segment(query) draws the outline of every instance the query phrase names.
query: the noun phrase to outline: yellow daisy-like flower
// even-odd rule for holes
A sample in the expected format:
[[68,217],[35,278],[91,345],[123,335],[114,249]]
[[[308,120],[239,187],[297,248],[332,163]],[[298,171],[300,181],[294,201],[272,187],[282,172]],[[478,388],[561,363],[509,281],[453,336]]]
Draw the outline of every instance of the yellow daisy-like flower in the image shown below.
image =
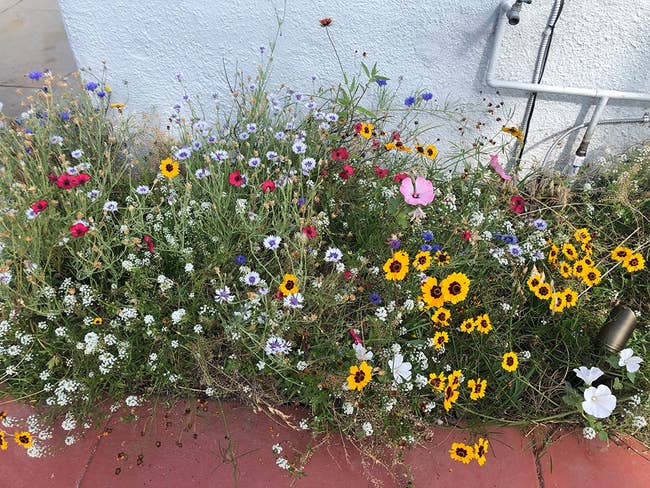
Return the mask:
[[432,145],[427,145],[424,151],[427,158],[431,159],[435,159],[438,153],[436,146]]
[[474,445],[474,455],[477,462],[479,466],[483,466],[486,461],[486,455],[488,451],[489,443],[487,439],[479,438],[478,441]]
[[537,297],[544,300],[550,299],[552,295],[552,291],[551,287],[548,283],[542,282],[534,292]]
[[169,179],[176,177],[179,173],[179,164],[177,161],[173,161],[170,157],[160,162],[160,168],[162,175]]
[[592,254],[593,250],[593,246],[591,242],[589,241],[587,242],[583,242],[581,245],[581,250],[586,254],[584,255],[589,256]]
[[444,251],[437,251],[434,257],[435,261],[438,266],[441,266],[449,264],[451,259],[448,253]]
[[583,243],[591,241],[591,235],[589,231],[585,228],[580,228],[582,229],[577,229],[574,234],[574,236],[575,240],[581,243]]
[[518,357],[516,353],[512,352],[508,352],[503,355],[502,361],[501,365],[504,370],[509,372],[513,372],[517,369],[518,365]]
[[[573,266],[571,271],[573,276],[581,278],[585,270],[592,267],[593,265],[593,261],[589,258],[585,258],[575,262]],[[587,265],[587,259],[592,263],[591,265]]]
[[481,332],[481,333],[485,334],[489,333],[492,329],[491,322],[488,313],[477,316],[475,320],[476,327],[477,331]]
[[449,411],[454,403],[458,400],[459,394],[458,387],[454,387],[454,386],[448,383],[445,387],[444,391],[444,395],[443,406],[446,411]]
[[629,272],[635,272],[641,270],[645,268],[645,261],[643,257],[640,253],[635,253],[630,256],[624,260],[622,266]]
[[506,133],[516,138],[519,142],[523,142],[523,132],[517,128],[515,127],[506,127],[504,126],[501,130]]
[[475,329],[475,322],[473,318],[468,318],[461,323],[460,328],[461,332],[470,333]]
[[355,390],[361,391],[370,381],[372,377],[372,369],[365,360],[358,367],[354,365],[349,368],[350,374],[347,378],[348,385],[351,390]]
[[125,105],[124,103],[112,103],[108,106],[111,108],[118,109],[122,109]]
[[416,143],[414,147],[415,151],[419,154],[423,155],[425,154],[425,150],[423,145],[419,144]]
[[610,255],[613,260],[618,261],[623,261],[628,258],[633,254],[632,250],[626,247],[617,246],[614,250],[612,250]]
[[583,282],[589,286],[594,286],[600,283],[601,279],[601,275],[600,271],[596,268],[588,268],[583,272],[582,276]]
[[283,282],[279,285],[279,289],[284,296],[287,296],[299,292],[299,288],[296,276],[289,274],[285,274],[284,277]]
[[594,267],[595,265],[594,261],[592,260],[590,256],[585,256],[584,258],[577,262],[581,262],[585,264],[585,266],[590,267]]
[[561,292],[554,292],[551,297],[549,304],[550,310],[556,313],[559,313],[563,311],[566,305],[564,301],[564,294]]
[[475,458],[474,447],[461,443],[452,443],[451,449],[449,451],[451,459],[461,462],[464,464],[469,464],[471,460]]
[[462,375],[462,370],[454,370],[447,378],[448,384],[450,385],[454,388],[458,388],[460,385],[460,379]]
[[548,261],[551,264],[555,264],[558,262],[559,248],[554,243],[549,250]]
[[445,296],[443,291],[436,278],[428,277],[421,286],[422,300],[430,307],[441,307],[445,302]]
[[384,145],[385,149],[389,151],[396,148],[396,144],[392,142],[390,143],[385,143]]
[[398,151],[400,151],[408,153],[412,152],[412,149],[404,144],[404,143],[400,141],[396,141],[398,142],[395,142],[395,146]]
[[431,318],[435,325],[439,325],[444,327],[449,326],[451,317],[451,312],[447,309],[443,307],[439,307],[434,313]]
[[439,349],[445,345],[448,341],[449,340],[448,333],[444,331],[438,331],[438,333],[437,331],[432,339],[431,339],[435,349]]
[[18,444],[26,449],[33,445],[31,433],[25,431],[14,432],[14,441]]
[[568,308],[572,307],[576,305],[578,301],[578,293],[574,290],[570,288],[565,288],[562,293],[564,302],[566,308]]
[[562,252],[565,257],[570,261],[572,261],[576,260],[578,255],[577,250],[576,250],[574,245],[570,243],[564,243],[562,247]]
[[428,383],[432,386],[432,388],[438,391],[444,390],[446,385],[446,377],[443,371],[439,374],[431,373],[429,375],[429,379]]
[[361,126],[360,133],[364,138],[369,139],[372,135],[374,127],[374,125],[370,123],[363,123]]
[[421,271],[425,271],[430,267],[431,261],[431,257],[430,252],[426,251],[420,251],[415,257],[412,263],[416,270]]
[[568,263],[564,261],[558,262],[559,266],[559,270],[561,275],[565,278],[569,278],[572,276],[573,270],[572,266]]
[[6,440],[6,434],[4,431],[0,431],[0,450],[7,450],[8,446],[8,444]]
[[470,285],[470,281],[466,275],[462,273],[453,273],[441,281],[440,286],[445,297],[445,301],[448,301],[454,304],[464,300],[467,296]]
[[539,287],[542,283],[542,279],[541,275],[538,274],[534,274],[527,280],[527,284],[529,288],[529,290],[535,292]]
[[400,281],[404,279],[408,271],[409,265],[409,258],[407,253],[403,251],[398,251],[390,258],[386,262],[383,267],[383,269],[386,274],[386,279]]
[[95,317],[92,322],[93,325],[102,325],[103,321],[104,320],[100,317]]
[[468,382],[468,387],[470,390],[470,396],[471,400],[477,400],[484,397],[485,395],[487,384],[487,380],[479,378],[475,379],[477,380],[471,379]]

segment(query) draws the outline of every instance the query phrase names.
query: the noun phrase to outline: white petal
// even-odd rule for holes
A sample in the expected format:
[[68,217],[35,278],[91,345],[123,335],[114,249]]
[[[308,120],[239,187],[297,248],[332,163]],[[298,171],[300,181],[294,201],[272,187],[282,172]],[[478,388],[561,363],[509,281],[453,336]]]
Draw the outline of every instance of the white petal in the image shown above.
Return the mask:
[[622,366],[621,361],[623,361],[629,359],[633,354],[633,350],[630,348],[625,348],[619,352],[620,361],[619,362],[619,366]]

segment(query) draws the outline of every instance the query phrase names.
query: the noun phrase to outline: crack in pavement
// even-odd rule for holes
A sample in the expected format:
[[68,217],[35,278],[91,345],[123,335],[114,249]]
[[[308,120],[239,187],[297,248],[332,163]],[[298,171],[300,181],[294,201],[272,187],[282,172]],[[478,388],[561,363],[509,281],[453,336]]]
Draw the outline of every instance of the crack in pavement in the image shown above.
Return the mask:
[[2,14],[6,12],[21,3],[22,3],[23,0],[18,0],[17,2],[1,11],[0,10],[0,14]]

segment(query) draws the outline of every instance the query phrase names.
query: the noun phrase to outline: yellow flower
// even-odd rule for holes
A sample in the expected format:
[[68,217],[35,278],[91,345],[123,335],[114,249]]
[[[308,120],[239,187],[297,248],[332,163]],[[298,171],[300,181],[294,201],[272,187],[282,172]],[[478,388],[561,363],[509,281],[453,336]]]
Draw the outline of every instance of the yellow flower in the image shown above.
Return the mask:
[[439,283],[445,297],[445,301],[448,301],[454,304],[464,300],[467,296],[470,285],[470,281],[466,275],[462,273],[453,273],[444,279]]
[[364,360],[358,367],[354,365],[349,368],[350,374],[347,378],[348,385],[351,390],[355,390],[361,391],[370,381],[372,376],[371,372],[372,370],[370,366]]
[[438,153],[436,146],[432,145],[427,145],[424,151],[425,154],[427,158],[431,159],[435,159]]
[[8,446],[5,436],[6,436],[6,433],[4,431],[0,431],[0,450],[7,450]]
[[369,139],[372,135],[374,127],[374,125],[370,123],[363,123],[361,126],[360,133],[364,138]]
[[399,141],[398,140],[395,144],[396,149],[400,151],[409,153],[413,151],[412,150],[410,147],[405,146],[403,142]]
[[92,322],[93,325],[102,325],[103,321],[104,320],[100,317],[95,317]]
[[551,264],[555,264],[559,261],[558,260],[559,249],[554,243],[549,250],[548,261]]
[[591,255],[593,251],[593,247],[591,242],[589,241],[581,243],[581,248],[583,252],[584,252],[586,256],[590,256]]
[[577,252],[573,244],[569,243],[565,243],[562,247],[562,252],[566,258],[570,261],[574,261],[577,257]]
[[421,145],[416,143],[414,147],[416,152],[419,154],[424,155],[425,153],[425,151],[424,146]]
[[562,293],[564,302],[566,308],[568,308],[572,307],[576,305],[578,301],[578,293],[574,290],[570,288],[566,288]]
[[451,312],[447,309],[443,307],[439,307],[434,313],[431,318],[434,324],[442,326],[449,326],[450,321],[451,317]]
[[504,126],[501,130],[506,133],[516,138],[519,142],[523,142],[523,132],[517,128],[515,127],[506,127]]
[[488,313],[478,316],[475,320],[477,330],[482,333],[485,334],[489,333],[492,329],[491,322]]
[[600,271],[596,268],[586,268],[582,275],[582,278],[585,284],[589,286],[594,286],[601,282],[601,275]]
[[585,258],[575,262],[573,266],[571,271],[573,276],[581,278],[585,270],[593,266],[593,261],[589,258]]
[[16,443],[20,445],[26,449],[33,445],[31,433],[24,431],[14,432],[14,439]]
[[470,333],[475,329],[475,322],[473,318],[468,318],[461,323],[460,328],[461,332]]
[[383,267],[387,280],[395,280],[400,281],[404,279],[408,271],[409,263],[409,259],[408,254],[402,251],[398,251],[390,258],[386,262]]
[[279,289],[282,294],[286,296],[296,293],[300,290],[298,285],[296,276],[289,274],[285,274],[284,277],[283,282],[279,285]]
[[443,371],[437,375],[434,373],[429,373],[429,379],[428,383],[437,391],[441,391],[445,389],[445,385],[446,377]]
[[452,443],[451,449],[449,451],[451,459],[461,462],[464,464],[469,464],[471,460],[475,458],[474,447],[461,443]]
[[618,261],[623,261],[631,256],[633,252],[632,251],[631,249],[624,247],[619,246],[612,250],[610,255],[613,260]]
[[504,353],[501,365],[503,369],[509,372],[512,372],[516,370],[518,366],[518,357],[516,353],[512,352]]
[[550,299],[552,295],[552,291],[550,286],[548,283],[542,282],[534,292],[535,294],[538,298],[546,300],[546,299]]
[[577,229],[574,234],[574,236],[575,240],[581,243],[583,243],[591,241],[591,235],[589,231],[585,228],[580,228],[582,229]]
[[454,388],[458,388],[460,385],[460,379],[462,375],[462,370],[454,370],[447,378],[448,384],[450,385]]
[[556,313],[559,313],[563,311],[565,307],[564,296],[563,292],[554,292],[551,297],[549,304],[550,310]]
[[458,400],[459,394],[458,387],[454,387],[453,385],[448,382],[448,383],[445,387],[444,391],[444,395],[443,406],[446,411],[450,410],[452,405]]
[[427,251],[420,251],[415,257],[412,264],[419,271],[423,271],[427,270],[430,266],[431,260],[431,254]]
[[126,105],[123,103],[112,103],[108,106],[111,108],[115,108],[120,109],[124,107]]
[[444,304],[445,300],[445,296],[441,287],[439,286],[436,278],[427,277],[427,278],[421,286],[422,298],[426,304],[430,307],[440,307]]
[[396,144],[392,142],[390,143],[388,143],[384,144],[385,149],[389,151],[396,148]]
[[527,280],[527,284],[528,286],[530,291],[536,291],[538,288],[542,283],[542,278],[540,274],[536,273],[535,273]]
[[566,262],[565,261],[561,261],[560,263],[559,261],[559,270],[561,275],[565,278],[570,278],[572,274],[573,270],[572,266]]
[[635,272],[641,270],[645,268],[645,261],[643,257],[640,253],[635,253],[630,256],[623,261],[623,267],[629,272]]
[[475,379],[477,380],[471,379],[468,382],[468,386],[470,390],[470,396],[471,400],[477,400],[484,397],[487,385],[487,380],[479,378]]
[[435,349],[439,349],[445,345],[448,341],[448,336],[447,332],[443,331],[440,331],[436,332],[432,340],[433,346],[434,344]]
[[474,444],[474,454],[476,459],[479,466],[483,466],[486,461],[486,455],[488,451],[489,443],[487,439],[479,438],[476,444]]
[[162,175],[169,179],[176,177],[179,173],[179,165],[177,161],[173,161],[170,157],[166,159],[162,160],[160,164],[160,168]]
[[435,257],[435,261],[438,266],[441,266],[446,265],[450,263],[450,258],[449,254],[444,251],[437,251],[434,257]]

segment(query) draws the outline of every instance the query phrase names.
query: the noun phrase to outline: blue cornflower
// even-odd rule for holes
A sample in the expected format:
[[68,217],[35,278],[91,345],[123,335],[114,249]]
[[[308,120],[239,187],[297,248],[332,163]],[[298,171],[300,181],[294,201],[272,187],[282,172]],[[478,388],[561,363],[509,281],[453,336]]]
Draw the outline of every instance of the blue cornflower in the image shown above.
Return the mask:
[[405,106],[409,107],[413,105],[415,102],[415,97],[411,96],[408,96],[404,101]]
[[235,258],[235,262],[240,265],[245,263],[247,258],[243,255],[237,255]]
[[431,100],[433,98],[433,94],[428,92],[427,93],[423,93],[421,96],[422,100],[427,101]]
[[369,296],[369,300],[372,304],[377,305],[379,305],[380,304],[382,299],[381,298],[380,294],[376,292],[372,292]]
[[387,84],[387,80],[383,79],[377,79],[376,82],[379,86],[386,86]]
[[444,248],[442,246],[437,244],[433,244],[431,247],[431,251],[434,252],[440,251]]
[[426,241],[432,241],[433,239],[433,233],[429,231],[426,231],[422,232],[422,239]]
[[432,246],[429,244],[422,244],[420,249],[424,252],[429,251],[429,253],[432,249]]
[[548,226],[547,222],[543,219],[539,218],[533,222],[534,227],[538,230],[546,230]]
[[389,243],[390,247],[394,250],[398,250],[401,244],[401,241],[398,239],[391,239]]
[[515,244],[510,244],[509,247],[509,252],[514,256],[519,256],[522,254],[522,250],[521,247]]
[[89,91],[93,91],[98,88],[99,85],[95,82],[87,82],[85,85],[85,89]]
[[96,93],[96,94],[98,97],[103,98],[106,94],[107,93],[101,90]]
[[518,240],[516,236],[507,234],[501,235],[501,239],[504,243],[508,244],[513,245],[518,243]]
[[297,201],[297,205],[299,206],[303,206],[306,202],[306,198],[304,197],[299,197]]
[[39,71],[33,71],[28,74],[28,76],[29,78],[36,81],[43,77],[43,72]]
[[70,113],[66,111],[60,113],[60,117],[62,121],[66,121],[70,119]]

